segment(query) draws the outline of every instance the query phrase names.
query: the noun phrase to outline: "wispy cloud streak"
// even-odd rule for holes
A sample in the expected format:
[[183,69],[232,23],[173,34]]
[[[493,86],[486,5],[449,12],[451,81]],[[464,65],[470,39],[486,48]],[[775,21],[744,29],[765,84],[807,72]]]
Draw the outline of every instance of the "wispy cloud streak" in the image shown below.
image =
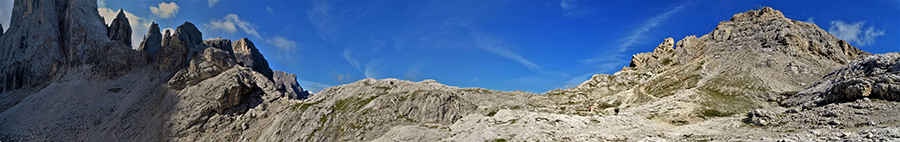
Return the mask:
[[487,73],[492,69],[502,64],[499,63],[497,64],[496,64],[488,68],[488,69],[478,76],[469,81],[467,84],[469,84],[475,81]]
[[528,60],[514,51],[510,50],[508,46],[500,40],[493,37],[485,34],[482,32],[472,32],[476,42],[476,45],[490,52],[501,56],[515,61],[519,63],[533,71],[541,72],[544,70],[540,66]]
[[359,61],[354,57],[349,49],[345,49],[343,52],[343,54],[341,55],[344,59],[348,61],[349,64],[354,67],[358,70],[362,71]]
[[[677,13],[686,7],[686,4],[682,4],[675,7],[670,10],[653,17],[644,22],[644,24],[639,28],[633,31],[627,36],[620,40],[623,42],[617,47],[614,53],[613,53],[615,57],[619,57],[632,46],[637,43],[643,40],[647,33],[653,28],[657,27],[661,23],[670,18],[673,14]],[[603,55],[582,61],[589,63],[592,63],[601,61],[605,61],[609,59],[609,55]]]
[[310,81],[307,80],[297,79],[298,82],[301,87],[303,87],[303,89],[307,90],[313,93],[319,92],[324,89],[335,85],[330,85],[328,84]]

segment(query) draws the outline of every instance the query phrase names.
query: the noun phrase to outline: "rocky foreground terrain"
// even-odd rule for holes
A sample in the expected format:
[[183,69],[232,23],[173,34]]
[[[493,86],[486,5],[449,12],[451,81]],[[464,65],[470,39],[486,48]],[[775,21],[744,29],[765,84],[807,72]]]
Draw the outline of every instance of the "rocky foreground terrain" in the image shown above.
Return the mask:
[[[612,75],[597,74],[577,87],[538,94],[517,91],[507,92],[476,88],[462,88],[444,85],[434,80],[415,82],[393,79],[368,79],[329,88],[315,94],[304,91],[293,74],[272,70],[250,39],[203,39],[202,34],[191,22],[185,22],[172,33],[161,33],[157,25],[153,23],[143,41],[130,41],[131,30],[128,21],[122,12],[110,25],[104,25],[95,0],[60,0],[54,1],[16,0],[9,30],[0,35],[0,117],[0,141],[843,141],[900,141],[900,66],[900,54],[894,53],[872,55],[836,38],[815,25],[786,18],[781,12],[768,7],[736,14],[730,20],[722,22],[708,35],[686,37],[676,42],[673,38],[666,39],[652,52],[634,55],[629,66]],[[129,47],[131,42],[140,42],[139,47]]]

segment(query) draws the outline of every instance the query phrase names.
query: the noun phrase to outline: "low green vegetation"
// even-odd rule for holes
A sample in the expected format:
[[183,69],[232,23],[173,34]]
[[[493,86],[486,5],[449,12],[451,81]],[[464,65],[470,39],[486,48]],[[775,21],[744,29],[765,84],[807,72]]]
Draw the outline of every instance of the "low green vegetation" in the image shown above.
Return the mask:
[[663,58],[661,64],[662,65],[669,65],[673,60],[669,58]]
[[384,91],[393,89],[391,87],[383,86],[376,86],[372,88],[374,88],[383,90]]
[[335,103],[333,107],[334,111],[343,112],[348,112],[356,110],[359,110],[364,106],[377,97],[378,96],[374,96],[367,98],[363,98],[353,97],[340,100],[336,102]]
[[500,110],[498,109],[496,110],[495,110],[488,112],[486,116],[492,117]]
[[320,103],[325,100],[324,99],[311,103],[296,103],[291,106],[290,107],[291,110],[294,111],[298,110],[299,107],[299,110],[304,110],[308,109],[311,105],[312,106]]

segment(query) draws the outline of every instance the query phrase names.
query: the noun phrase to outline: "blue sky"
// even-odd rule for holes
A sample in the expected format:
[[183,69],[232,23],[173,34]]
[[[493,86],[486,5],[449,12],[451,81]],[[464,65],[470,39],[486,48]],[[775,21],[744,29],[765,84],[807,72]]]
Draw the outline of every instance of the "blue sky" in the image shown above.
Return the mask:
[[[811,22],[865,51],[879,53],[900,51],[900,1],[618,1],[584,1],[562,0],[538,1],[478,0],[449,1],[399,0],[307,1],[269,0],[262,1],[236,0],[136,1],[112,0],[98,0],[100,13],[109,22],[120,7],[126,11],[134,29],[135,44],[139,44],[151,21],[159,23],[161,29],[174,28],[186,21],[194,23],[203,33],[204,39],[219,37],[235,40],[246,37],[253,41],[269,62],[273,69],[297,74],[300,86],[315,92],[330,86],[351,83],[364,78],[395,78],[415,81],[434,79],[451,86],[476,87],[508,91],[518,90],[539,93],[554,89],[574,86],[588,79],[594,74],[611,74],[628,65],[631,55],[651,51],[668,36],[677,39],[692,35],[702,36],[713,30],[719,22],[729,20],[732,15],[750,10],[757,5],[773,7],[792,19]],[[0,1],[0,24],[8,26],[12,1]]]

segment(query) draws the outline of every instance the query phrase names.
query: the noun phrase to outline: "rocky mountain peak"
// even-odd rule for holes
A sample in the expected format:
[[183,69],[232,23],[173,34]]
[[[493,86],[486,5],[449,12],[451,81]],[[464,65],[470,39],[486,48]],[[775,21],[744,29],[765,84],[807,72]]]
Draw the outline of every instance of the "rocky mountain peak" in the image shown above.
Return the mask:
[[[730,20],[721,22],[713,31],[700,37],[688,36],[676,42],[671,38],[666,38],[650,52],[633,55],[629,66],[612,75],[596,75],[574,88],[550,91],[547,94],[564,98],[585,98],[589,101],[600,99],[599,106],[643,106],[651,102],[674,102],[670,99],[681,100],[669,105],[681,105],[690,104],[694,110],[683,110],[691,112],[712,111],[727,113],[738,113],[750,110],[755,107],[769,105],[763,102],[776,100],[778,93],[803,89],[830,71],[857,59],[870,55],[831,35],[814,24],[788,19],[780,11],[767,7],[736,14]],[[669,113],[655,113],[646,117],[658,117],[675,125],[682,125],[702,121],[695,115],[688,115]],[[728,97],[728,102],[716,98]],[[579,106],[575,108],[590,106]]]
[[244,66],[251,68],[256,71],[257,71],[270,78],[274,77],[272,76],[273,72],[269,67],[268,63],[263,56],[256,47],[250,40],[246,38],[241,38],[243,39],[237,40],[232,42],[232,50],[236,59],[238,63]]
[[157,23],[153,22],[152,22],[148,31],[148,34],[146,35],[145,36],[137,49],[138,51],[142,51],[146,53],[148,57],[156,57],[156,55],[159,51],[162,45],[162,35],[160,34],[160,30]]
[[110,40],[123,42],[123,43],[129,47],[132,47],[132,40],[131,42],[132,30],[129,21],[124,12],[124,10],[120,9],[119,10],[117,15],[110,24],[107,30],[107,35],[109,36]]
[[756,10],[752,10],[742,13],[736,14],[729,20],[732,21],[763,21],[773,19],[787,19],[782,13],[781,11],[773,9],[774,8],[768,7],[763,7],[760,9]]

